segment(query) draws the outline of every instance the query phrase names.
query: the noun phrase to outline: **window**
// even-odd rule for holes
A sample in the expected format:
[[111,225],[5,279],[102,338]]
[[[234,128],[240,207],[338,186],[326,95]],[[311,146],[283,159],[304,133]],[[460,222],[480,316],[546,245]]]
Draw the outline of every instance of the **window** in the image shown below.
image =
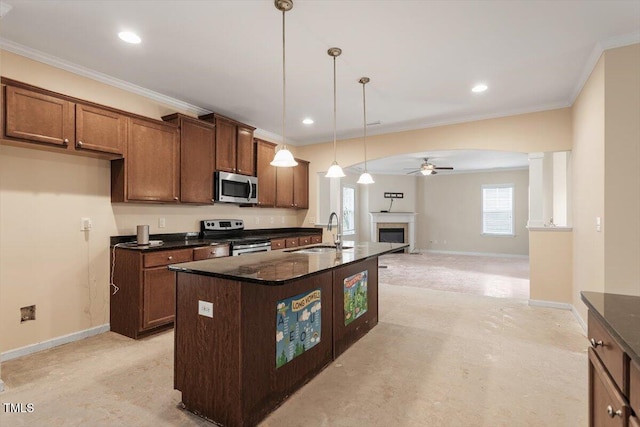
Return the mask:
[[482,185],[482,234],[497,235],[513,236],[514,232],[513,215],[514,211],[513,194],[514,184],[504,184],[500,185]]
[[351,235],[355,234],[355,188],[351,186],[343,186],[342,191],[343,198],[342,202],[343,214],[342,218],[343,222],[343,235]]

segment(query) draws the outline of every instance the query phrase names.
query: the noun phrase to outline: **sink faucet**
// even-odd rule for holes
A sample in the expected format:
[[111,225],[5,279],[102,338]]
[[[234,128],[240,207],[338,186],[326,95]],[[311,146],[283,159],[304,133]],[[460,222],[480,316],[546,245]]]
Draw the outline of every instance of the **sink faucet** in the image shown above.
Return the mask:
[[332,229],[332,223],[334,216],[337,223],[337,234],[334,234],[334,242],[337,251],[342,251],[342,232],[340,220],[338,216],[334,210],[330,215],[327,226],[327,230],[330,232]]

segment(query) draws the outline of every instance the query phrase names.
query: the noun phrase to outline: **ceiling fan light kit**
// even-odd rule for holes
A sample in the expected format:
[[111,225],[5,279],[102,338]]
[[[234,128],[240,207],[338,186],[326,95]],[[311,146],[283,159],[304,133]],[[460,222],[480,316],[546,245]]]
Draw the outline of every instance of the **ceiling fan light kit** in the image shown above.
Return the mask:
[[424,176],[430,175],[434,175],[438,173],[436,170],[453,170],[453,167],[439,167],[429,162],[428,157],[425,157],[423,162],[420,167],[420,168],[407,173],[408,174],[414,174],[419,172]]
[[274,0],[275,7],[282,12],[282,62],[283,70],[282,74],[283,78],[283,101],[282,106],[283,110],[282,117],[282,147],[276,152],[273,160],[270,164],[276,167],[293,167],[298,165],[291,152],[287,149],[286,142],[286,93],[285,40],[285,13],[293,8],[293,0]]
[[342,49],[335,47],[331,47],[327,52],[329,56],[333,57],[333,119],[333,130],[334,160],[328,171],[325,177],[330,178],[340,178],[346,176],[343,171],[341,167],[337,164],[337,152],[336,129],[336,58],[342,53]]

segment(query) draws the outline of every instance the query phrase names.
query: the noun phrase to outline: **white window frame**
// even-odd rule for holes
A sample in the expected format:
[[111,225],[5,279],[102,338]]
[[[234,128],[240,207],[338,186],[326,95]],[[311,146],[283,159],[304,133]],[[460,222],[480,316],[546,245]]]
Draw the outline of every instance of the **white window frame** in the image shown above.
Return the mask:
[[[356,196],[357,198],[356,191],[356,186],[348,184],[343,184],[341,193],[342,197],[341,203],[342,213],[342,229],[343,227],[342,234],[345,235],[356,235]],[[346,223],[346,218],[345,209],[346,205],[344,199],[345,189],[349,189],[353,191],[353,209],[352,216],[353,220],[352,229],[347,230],[345,226],[347,222]]]
[[[483,184],[481,187],[481,233],[483,236],[506,237],[515,237],[515,186],[512,182],[507,184]],[[511,188],[511,229],[508,233],[485,231],[485,189],[498,189],[501,188]]]

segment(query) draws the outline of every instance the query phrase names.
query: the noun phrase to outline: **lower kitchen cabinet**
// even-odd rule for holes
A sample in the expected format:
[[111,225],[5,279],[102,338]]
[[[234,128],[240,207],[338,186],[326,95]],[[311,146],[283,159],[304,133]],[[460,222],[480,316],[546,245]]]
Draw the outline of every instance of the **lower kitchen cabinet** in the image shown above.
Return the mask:
[[173,323],[175,315],[175,273],[168,270],[166,265],[193,260],[193,249],[182,249],[147,252],[117,248],[112,256],[113,269],[112,286],[110,301],[110,321],[111,331],[136,339],[164,327],[170,327]]
[[608,373],[594,350],[590,347],[589,351],[589,380],[590,388],[589,392],[590,410],[590,426],[596,427],[605,426],[612,426],[626,427],[629,416],[629,409],[624,396]]

